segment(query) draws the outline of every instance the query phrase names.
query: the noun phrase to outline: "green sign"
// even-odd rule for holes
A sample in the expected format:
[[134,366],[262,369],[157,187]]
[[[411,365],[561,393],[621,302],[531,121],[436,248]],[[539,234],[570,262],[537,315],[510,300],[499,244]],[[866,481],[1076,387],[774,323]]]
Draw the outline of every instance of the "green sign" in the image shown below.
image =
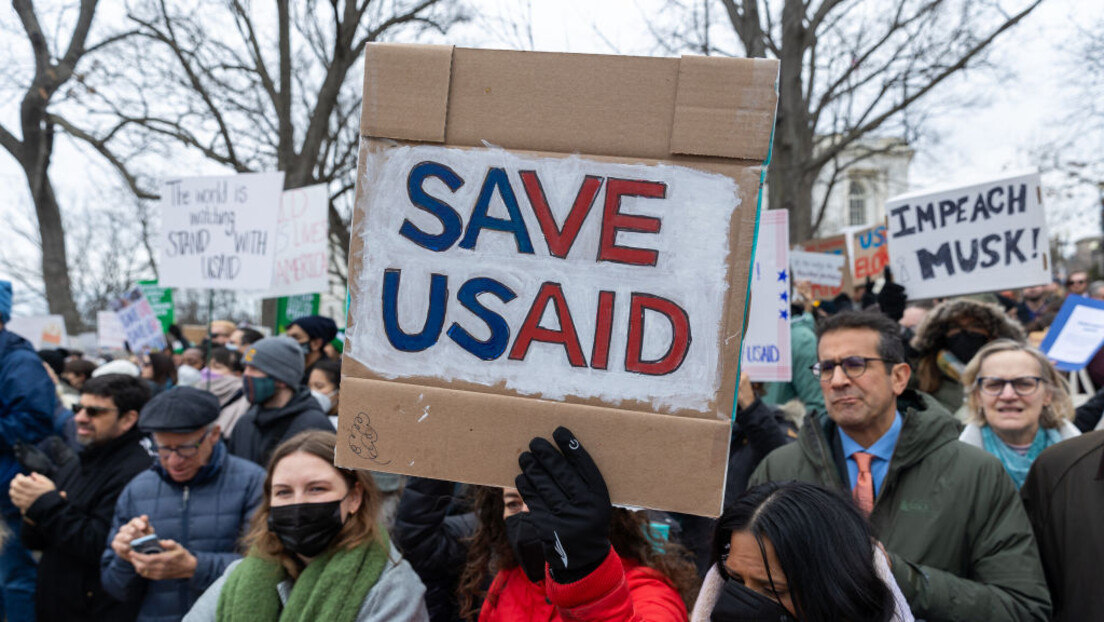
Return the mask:
[[296,319],[304,316],[315,315],[319,314],[321,294],[316,293],[277,298],[277,321],[276,334],[280,334],[286,331],[287,326]]
[[156,281],[140,281],[138,285],[161,324],[163,333],[167,333],[174,322],[174,306],[172,289],[158,286]]

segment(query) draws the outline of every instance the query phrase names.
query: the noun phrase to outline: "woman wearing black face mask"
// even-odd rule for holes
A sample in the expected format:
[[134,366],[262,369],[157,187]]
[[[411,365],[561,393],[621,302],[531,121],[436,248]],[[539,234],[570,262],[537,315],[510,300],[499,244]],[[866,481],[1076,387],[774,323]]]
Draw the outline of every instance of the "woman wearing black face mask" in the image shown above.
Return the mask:
[[692,622],[911,622],[913,618],[904,599],[893,580],[884,552],[874,546],[867,522],[851,500],[812,484],[793,482],[783,484],[771,483],[749,489],[719,519],[713,550],[714,563],[706,577],[691,618]]
[[249,548],[246,558],[233,564],[203,595],[184,619],[188,621],[228,621],[323,620],[327,622],[354,622],[403,620],[428,621],[422,582],[391,545],[387,531],[377,524],[380,495],[368,471],[338,469],[332,465],[337,435],[324,431],[304,431],[279,446],[272,455],[264,488],[264,499],[254,515],[246,543]]
[[[607,496],[596,505],[576,504],[578,521],[574,529],[560,529],[570,561],[567,568],[552,566],[546,575],[548,551],[541,537],[541,529],[548,527],[546,508],[531,508],[516,488],[481,488],[475,492],[475,513],[479,524],[471,540],[467,563],[459,583],[461,617],[470,622],[557,622],[564,619],[678,622],[688,620],[686,611],[697,589],[697,574],[688,552],[676,543],[662,542],[652,534],[645,514],[611,507]],[[560,454],[544,440],[544,457],[565,464]],[[554,435],[561,447],[571,440],[570,432],[561,427]],[[593,489],[606,490],[594,466]],[[560,473],[570,480],[576,473],[562,469]],[[489,588],[485,586],[490,574],[493,578]]]
[[1017,321],[1008,317],[998,305],[962,298],[943,302],[927,313],[918,328],[911,345],[917,354],[911,362],[914,370],[910,386],[932,396],[951,412],[965,418],[963,407],[965,394],[962,382],[962,375],[966,366],[982,346],[995,339],[1004,338],[1023,343],[1026,337],[1023,329]]

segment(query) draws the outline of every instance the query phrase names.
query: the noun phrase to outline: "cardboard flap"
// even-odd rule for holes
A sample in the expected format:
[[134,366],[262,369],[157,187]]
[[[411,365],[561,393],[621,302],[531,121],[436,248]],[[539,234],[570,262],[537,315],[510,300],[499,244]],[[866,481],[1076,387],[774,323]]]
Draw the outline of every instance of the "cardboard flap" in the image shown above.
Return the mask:
[[453,53],[453,46],[384,44],[368,44],[365,55],[365,76],[361,134],[386,138],[438,143],[444,143]]
[[683,56],[679,64],[677,91],[670,141],[670,152],[674,154],[700,155],[763,161],[767,158],[778,96],[775,87],[779,64],[776,60],[757,59],[736,63],[727,58],[692,56]]

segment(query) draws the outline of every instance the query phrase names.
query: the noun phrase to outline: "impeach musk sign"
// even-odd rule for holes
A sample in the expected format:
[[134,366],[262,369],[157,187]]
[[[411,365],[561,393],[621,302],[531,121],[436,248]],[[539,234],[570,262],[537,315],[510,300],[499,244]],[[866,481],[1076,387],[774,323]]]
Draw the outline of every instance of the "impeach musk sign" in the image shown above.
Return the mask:
[[887,202],[890,260],[896,280],[906,287],[910,299],[924,299],[1037,285],[1050,281],[1049,244],[1038,173],[1032,173],[939,192],[902,196]]
[[358,285],[358,307],[365,310],[349,334],[351,356],[385,379],[426,376],[512,390],[518,394],[548,399],[581,398],[612,404],[646,397],[658,411],[705,410],[721,388],[720,336],[727,289],[730,222],[739,203],[736,183],[729,177],[680,167],[603,163],[576,158],[526,158],[501,150],[464,150],[426,146],[407,146],[368,154],[363,201],[370,205],[362,231],[364,250]]

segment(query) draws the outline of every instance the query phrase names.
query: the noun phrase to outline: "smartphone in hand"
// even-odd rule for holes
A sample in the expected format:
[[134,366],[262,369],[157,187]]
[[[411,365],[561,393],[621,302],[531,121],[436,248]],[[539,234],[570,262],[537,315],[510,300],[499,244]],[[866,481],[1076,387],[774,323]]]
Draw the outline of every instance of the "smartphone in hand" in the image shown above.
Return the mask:
[[136,552],[144,554],[156,554],[163,553],[164,550],[159,543],[159,538],[155,533],[132,540],[130,543],[131,548]]

